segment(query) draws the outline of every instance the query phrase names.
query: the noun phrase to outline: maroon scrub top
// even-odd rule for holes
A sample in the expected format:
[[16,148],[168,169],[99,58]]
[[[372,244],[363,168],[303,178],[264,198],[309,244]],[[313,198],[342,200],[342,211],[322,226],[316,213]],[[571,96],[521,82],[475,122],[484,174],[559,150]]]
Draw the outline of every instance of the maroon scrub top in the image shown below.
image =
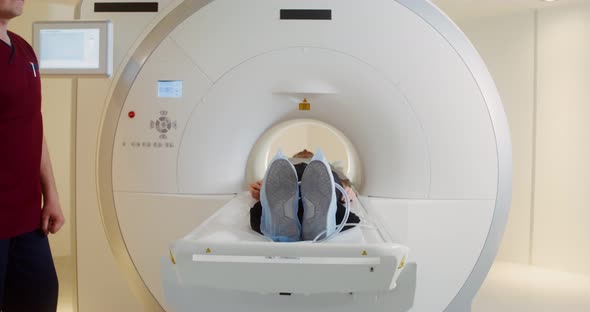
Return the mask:
[[40,174],[43,134],[41,107],[41,86],[38,62],[32,47],[21,37],[13,33],[8,32],[12,45],[0,40],[0,239],[12,237],[40,228],[41,203],[42,197]]

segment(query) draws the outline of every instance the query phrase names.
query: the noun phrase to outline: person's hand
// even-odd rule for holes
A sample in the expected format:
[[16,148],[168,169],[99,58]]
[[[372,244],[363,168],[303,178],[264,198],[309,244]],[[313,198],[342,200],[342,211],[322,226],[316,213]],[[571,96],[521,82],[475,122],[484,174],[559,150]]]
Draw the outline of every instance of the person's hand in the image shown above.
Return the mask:
[[253,183],[252,183],[249,185],[250,189],[250,193],[253,198],[259,201],[260,199],[260,192],[262,184],[262,182],[261,180]]
[[41,222],[41,228],[43,232],[47,235],[50,233],[55,234],[61,229],[65,222],[65,219],[60,206],[59,200],[45,200],[42,211]]
[[[350,200],[350,202],[354,201],[356,198],[356,193],[350,187],[346,186],[344,189]],[[341,200],[343,203],[346,199],[344,195],[343,194]]]

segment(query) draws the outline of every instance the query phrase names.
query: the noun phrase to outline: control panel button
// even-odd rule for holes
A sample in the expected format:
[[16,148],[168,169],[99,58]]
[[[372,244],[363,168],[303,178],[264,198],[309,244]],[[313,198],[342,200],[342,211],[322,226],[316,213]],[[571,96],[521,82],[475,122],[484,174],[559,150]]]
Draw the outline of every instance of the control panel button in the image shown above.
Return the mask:
[[169,138],[165,135],[172,130],[177,128],[177,121],[171,119],[168,115],[168,111],[160,111],[160,116],[154,120],[150,121],[150,129],[155,129],[159,134],[160,132],[159,139],[165,139]]

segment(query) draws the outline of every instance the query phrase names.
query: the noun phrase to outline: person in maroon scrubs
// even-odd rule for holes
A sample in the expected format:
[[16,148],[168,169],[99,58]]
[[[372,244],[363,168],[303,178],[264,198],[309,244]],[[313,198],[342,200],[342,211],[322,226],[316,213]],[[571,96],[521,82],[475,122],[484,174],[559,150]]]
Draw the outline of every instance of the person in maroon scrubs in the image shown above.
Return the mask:
[[23,38],[7,30],[9,21],[23,13],[24,0],[0,0],[0,311],[9,312],[55,312],[57,305],[58,283],[49,245],[47,235],[59,231],[64,223],[64,217],[61,210],[47,147],[43,133],[41,106],[41,85],[38,61],[32,48]]

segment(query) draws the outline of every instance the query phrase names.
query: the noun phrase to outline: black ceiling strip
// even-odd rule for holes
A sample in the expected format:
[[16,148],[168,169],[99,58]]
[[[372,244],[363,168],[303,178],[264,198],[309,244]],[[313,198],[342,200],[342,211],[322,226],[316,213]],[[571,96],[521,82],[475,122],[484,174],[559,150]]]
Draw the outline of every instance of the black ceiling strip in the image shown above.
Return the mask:
[[283,20],[332,20],[332,10],[326,9],[280,9],[280,19]]
[[94,12],[122,12],[126,13],[139,12],[158,12],[158,2],[99,2],[95,2],[94,5]]

